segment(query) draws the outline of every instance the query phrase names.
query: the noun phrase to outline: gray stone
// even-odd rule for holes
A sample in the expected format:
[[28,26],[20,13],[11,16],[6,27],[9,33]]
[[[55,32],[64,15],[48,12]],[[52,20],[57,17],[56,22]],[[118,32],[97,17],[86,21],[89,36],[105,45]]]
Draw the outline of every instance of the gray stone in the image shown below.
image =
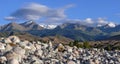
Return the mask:
[[67,64],[77,64],[73,61],[68,61]]
[[13,59],[9,60],[7,64],[19,64],[18,60],[16,59]]
[[5,48],[4,44],[0,43],[0,50],[5,50]]
[[11,36],[7,38],[9,39],[14,43],[19,43],[20,41],[19,37],[15,36]]

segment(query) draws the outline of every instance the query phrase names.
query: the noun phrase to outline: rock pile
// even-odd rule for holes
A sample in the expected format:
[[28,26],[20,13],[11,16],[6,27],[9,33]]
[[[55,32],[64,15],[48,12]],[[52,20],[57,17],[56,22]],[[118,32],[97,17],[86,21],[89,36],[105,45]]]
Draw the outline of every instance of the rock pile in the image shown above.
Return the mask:
[[16,36],[11,36],[7,38],[1,38],[0,41],[0,64],[120,64],[120,51],[107,51],[103,49],[95,49],[97,48],[89,49],[84,49],[75,47],[71,47],[66,45],[65,46],[61,44],[56,45],[58,46],[53,46],[51,41],[47,44],[37,41],[39,42],[36,42],[22,41]]

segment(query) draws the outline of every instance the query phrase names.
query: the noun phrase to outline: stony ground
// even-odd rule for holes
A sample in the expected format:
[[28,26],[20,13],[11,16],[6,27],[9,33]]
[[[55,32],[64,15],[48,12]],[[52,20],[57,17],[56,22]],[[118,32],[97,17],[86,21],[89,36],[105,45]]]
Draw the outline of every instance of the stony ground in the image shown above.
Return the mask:
[[66,45],[64,46],[61,44],[60,44],[53,46],[51,42],[50,42],[46,44],[38,41],[39,42],[30,42],[26,40],[22,41],[17,37],[15,36],[11,36],[7,38],[1,38],[0,41],[0,64],[120,64],[120,51],[107,51],[103,49],[94,49],[96,48],[90,49],[84,49],[80,48],[72,47]]

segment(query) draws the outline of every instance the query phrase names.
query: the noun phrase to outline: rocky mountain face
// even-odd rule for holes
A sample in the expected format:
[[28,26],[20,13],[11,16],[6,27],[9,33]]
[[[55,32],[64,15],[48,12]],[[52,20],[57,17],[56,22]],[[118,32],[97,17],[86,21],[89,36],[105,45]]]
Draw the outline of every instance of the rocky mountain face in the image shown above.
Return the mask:
[[106,39],[107,40],[120,40],[120,35],[115,35],[117,36],[113,36]]
[[7,24],[1,27],[1,31],[6,31],[17,30],[22,31],[26,30],[25,27],[22,26],[14,22]]
[[40,26],[40,25],[33,21],[29,21],[27,22],[26,22],[19,24],[26,28],[26,32],[28,30],[40,30],[44,29],[44,28]]
[[38,25],[40,24],[38,24],[32,21],[27,21],[29,22],[25,22],[20,24],[13,22],[10,23],[3,26],[1,26],[1,31],[23,31],[36,30],[42,30],[44,28]]
[[99,40],[103,40],[112,36],[119,35],[120,35],[120,25],[115,25],[111,23],[112,24],[108,24],[103,26],[94,27],[96,26],[89,26],[83,25],[79,23],[65,23],[61,25],[55,26],[54,25],[52,26],[53,25],[48,26],[44,26],[32,21],[27,21],[29,22],[23,22],[25,23],[18,24],[14,22],[10,23],[0,27],[0,31],[3,32],[10,31],[25,32],[26,32],[35,36],[44,37],[50,36],[54,36],[58,35],[66,37],[74,40],[85,41],[92,41]]

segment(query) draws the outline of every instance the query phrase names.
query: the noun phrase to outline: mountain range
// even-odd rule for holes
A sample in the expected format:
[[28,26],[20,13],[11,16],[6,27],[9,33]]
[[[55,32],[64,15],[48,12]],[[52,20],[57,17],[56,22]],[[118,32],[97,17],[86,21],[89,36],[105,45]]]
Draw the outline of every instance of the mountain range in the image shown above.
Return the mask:
[[1,26],[0,27],[0,31],[1,33],[8,32],[25,32],[38,37],[43,37],[58,36],[62,36],[66,38],[72,39],[73,40],[86,41],[90,41],[105,40],[110,38],[115,39],[119,39],[115,37],[116,36],[118,37],[120,34],[120,25],[116,25],[108,24],[101,26],[91,26],[83,25],[79,23],[64,23],[60,25],[56,26],[58,25],[42,25],[37,23],[33,21],[26,21],[28,22],[21,23],[19,24],[15,22],[12,22],[8,24]]

